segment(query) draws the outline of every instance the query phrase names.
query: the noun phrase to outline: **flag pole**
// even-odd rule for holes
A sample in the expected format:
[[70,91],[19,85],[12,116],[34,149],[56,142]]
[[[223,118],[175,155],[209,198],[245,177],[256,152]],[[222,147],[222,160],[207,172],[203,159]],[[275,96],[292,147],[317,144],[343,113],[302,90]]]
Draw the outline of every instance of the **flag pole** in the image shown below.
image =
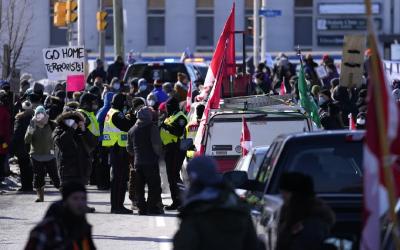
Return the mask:
[[396,201],[394,191],[394,182],[391,170],[390,161],[389,144],[388,140],[385,139],[388,131],[385,123],[384,110],[382,102],[382,90],[379,84],[386,84],[384,79],[379,79],[379,65],[383,62],[381,62],[375,37],[375,32],[373,26],[372,15],[371,0],[365,0],[368,23],[368,31],[369,41],[371,45],[372,53],[371,68],[373,72],[371,84],[373,84],[373,91],[372,95],[375,100],[378,127],[380,150],[382,155],[380,164],[383,166],[384,178],[389,198],[389,214],[393,225],[392,229],[392,233],[396,249],[400,250],[400,241],[398,233],[398,225],[397,216],[395,211]]

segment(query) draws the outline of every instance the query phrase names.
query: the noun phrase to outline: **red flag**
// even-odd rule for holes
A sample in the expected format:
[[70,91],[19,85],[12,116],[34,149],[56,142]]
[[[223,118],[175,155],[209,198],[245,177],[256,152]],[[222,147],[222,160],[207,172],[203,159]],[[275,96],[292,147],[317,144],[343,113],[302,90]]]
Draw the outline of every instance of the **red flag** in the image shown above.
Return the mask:
[[[366,0],[368,17],[369,37],[372,52],[369,70],[370,82],[368,91],[369,99],[367,111],[367,122],[366,139],[364,145],[363,161],[364,171],[364,226],[362,232],[362,236],[360,249],[364,250],[381,249],[381,220],[382,216],[389,212],[389,216],[396,223],[397,217],[395,210],[395,206],[398,195],[400,180],[395,178],[397,170],[393,163],[396,153],[393,148],[400,146],[398,140],[399,136],[399,111],[394,99],[390,91],[390,87],[386,78],[381,59],[379,53],[375,36],[371,11],[371,0]],[[394,234],[395,240],[398,234]],[[396,224],[393,228],[397,229]]]
[[208,70],[205,81],[204,89],[197,100],[204,100],[210,93],[210,96],[206,104],[204,112],[194,142],[197,150],[197,154],[205,154],[205,149],[202,141],[206,126],[205,126],[210,114],[210,109],[218,109],[220,100],[222,83],[224,78],[230,75],[234,75],[236,72],[235,57],[235,41],[234,37],[235,21],[235,4],[233,4],[231,12],[226,22],[222,33],[219,39]]
[[252,147],[252,143],[249,129],[248,128],[247,123],[244,116],[242,118],[242,131],[240,140],[240,144],[242,148],[242,156],[244,156],[248,154]]
[[285,95],[286,93],[286,89],[284,79],[283,79],[282,83],[281,83],[279,95]]
[[348,115],[349,121],[349,130],[356,130],[356,125],[353,117],[351,113]]
[[199,96],[199,99],[205,99],[210,93],[215,81],[222,62],[222,58],[225,57],[226,65],[226,71],[227,75],[231,76],[236,74],[235,51],[235,4],[234,2],[230,14],[226,22],[222,33],[221,34],[208,69],[204,84],[204,88],[202,92]]
[[193,83],[191,82],[190,81],[187,93],[186,104],[186,110],[189,114],[191,108],[192,100],[192,87]]

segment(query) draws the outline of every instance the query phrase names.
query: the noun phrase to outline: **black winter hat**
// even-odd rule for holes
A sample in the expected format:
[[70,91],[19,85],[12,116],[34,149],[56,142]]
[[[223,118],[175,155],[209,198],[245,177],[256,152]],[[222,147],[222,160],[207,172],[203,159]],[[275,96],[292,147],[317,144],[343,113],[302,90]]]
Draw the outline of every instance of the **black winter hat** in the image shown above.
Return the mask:
[[124,103],[126,99],[125,95],[124,95],[120,93],[119,93],[115,95],[114,94],[111,104],[114,105],[116,107],[123,107]]
[[171,113],[175,112],[179,110],[179,103],[177,99],[173,97],[172,97],[168,99],[166,103],[166,108],[169,113]]
[[80,182],[76,181],[69,181],[62,185],[61,189],[62,199],[64,201],[72,194],[76,192],[82,192],[87,193],[85,186]]
[[291,172],[289,173],[283,173],[280,179],[279,188],[282,190],[297,194],[304,196],[314,196],[315,194],[314,189],[314,185],[313,181],[311,177],[302,173],[296,172]]
[[87,105],[91,105],[93,101],[96,101],[97,99],[98,98],[94,95],[90,93],[85,93],[80,97],[79,102],[81,106],[87,104]]
[[197,183],[201,184],[205,186],[210,186],[215,185],[222,182],[222,177],[217,171],[217,163],[212,158],[204,156],[196,157],[190,161],[187,167],[187,171],[190,179],[192,183]]
[[60,100],[64,101],[66,97],[66,92],[62,90],[58,90],[60,91],[55,92],[55,96],[59,98]]

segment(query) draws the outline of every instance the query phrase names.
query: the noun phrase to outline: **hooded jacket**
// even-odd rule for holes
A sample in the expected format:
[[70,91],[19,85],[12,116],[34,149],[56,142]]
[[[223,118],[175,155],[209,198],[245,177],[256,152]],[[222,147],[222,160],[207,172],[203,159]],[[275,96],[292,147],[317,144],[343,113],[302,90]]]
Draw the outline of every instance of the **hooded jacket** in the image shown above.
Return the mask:
[[7,154],[10,143],[11,135],[11,117],[7,107],[2,105],[0,105],[0,125],[1,123],[0,130],[0,155],[3,155]]
[[173,241],[175,250],[193,249],[200,250],[217,250],[221,249],[240,250],[247,250],[260,249],[260,245],[255,230],[248,208],[237,196],[232,189],[225,184],[222,183],[214,187],[200,188],[198,191],[187,197],[191,201],[185,203],[179,215],[181,222],[180,227],[174,237]]
[[85,140],[83,132],[78,128],[76,130],[65,125],[64,122],[67,119],[73,119],[77,123],[86,121],[81,113],[74,111],[69,111],[62,114],[56,119],[57,126],[52,135],[55,147],[55,153],[57,161],[57,165],[59,170],[61,179],[67,178],[71,178],[79,180],[84,180],[86,173],[88,164],[89,154],[88,148],[85,144]]

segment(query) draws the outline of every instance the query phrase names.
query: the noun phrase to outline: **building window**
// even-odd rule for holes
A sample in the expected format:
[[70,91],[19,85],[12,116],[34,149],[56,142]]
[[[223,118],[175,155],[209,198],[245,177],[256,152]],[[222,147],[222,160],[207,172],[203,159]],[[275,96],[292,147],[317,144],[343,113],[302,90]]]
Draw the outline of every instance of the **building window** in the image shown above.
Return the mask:
[[148,0],[148,5],[147,14],[148,12],[147,21],[147,42],[148,46],[165,46],[165,0]]
[[199,47],[209,47],[214,45],[214,0],[197,0],[196,3],[196,45]]
[[294,13],[295,11],[294,20],[295,25],[294,38],[294,46],[299,46],[307,48],[311,48],[313,45],[313,0],[295,0],[295,8]]
[[295,0],[295,7],[313,7],[313,0]]
[[246,47],[253,47],[253,37],[254,33],[253,26],[254,28],[253,20],[254,22],[253,18],[254,0],[246,0],[245,3],[245,15],[244,30],[247,31],[246,34]]

